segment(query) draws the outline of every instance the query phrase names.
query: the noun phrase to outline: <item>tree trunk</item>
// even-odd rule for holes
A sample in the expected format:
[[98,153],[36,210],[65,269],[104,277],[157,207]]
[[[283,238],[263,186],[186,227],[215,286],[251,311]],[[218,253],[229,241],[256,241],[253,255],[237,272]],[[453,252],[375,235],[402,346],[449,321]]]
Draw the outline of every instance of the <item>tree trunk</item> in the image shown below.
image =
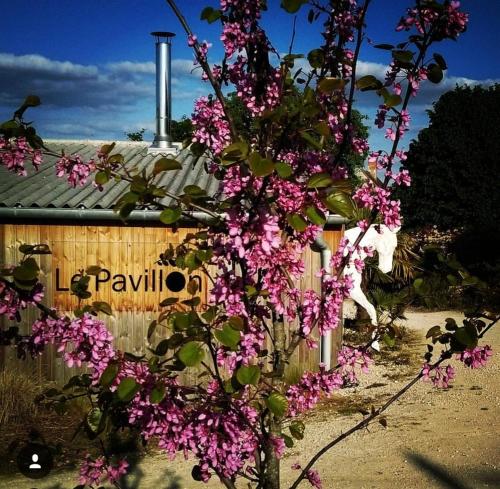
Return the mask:
[[[266,467],[264,489],[280,489],[280,461],[276,455],[272,443],[269,441],[266,445],[265,453],[266,461],[265,465]],[[269,428],[270,433],[275,437],[280,437],[281,433],[281,422],[277,420],[273,420]]]
[[[283,359],[285,348],[285,330],[282,315],[278,318],[275,317],[273,322],[274,344],[275,348],[274,355],[272,384],[278,389],[283,382],[285,366]],[[280,489],[280,461],[275,453],[273,444],[269,440],[265,448],[265,468],[264,489]],[[270,421],[268,426],[269,434],[276,438],[281,437],[282,423],[281,419],[269,413]]]

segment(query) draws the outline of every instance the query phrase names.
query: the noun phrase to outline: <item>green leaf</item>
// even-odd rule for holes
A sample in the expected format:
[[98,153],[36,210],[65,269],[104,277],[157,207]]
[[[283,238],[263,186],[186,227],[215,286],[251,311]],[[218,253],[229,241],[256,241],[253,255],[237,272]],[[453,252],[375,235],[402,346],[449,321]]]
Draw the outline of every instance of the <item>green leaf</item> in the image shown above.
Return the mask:
[[162,356],[164,356],[167,352],[170,346],[170,338],[168,339],[163,339],[163,340],[159,342],[154,351],[155,355]]
[[260,368],[255,365],[251,365],[247,366],[241,366],[236,372],[236,378],[241,385],[257,385],[259,381],[261,373]]
[[157,320],[154,320],[149,324],[147,332],[147,337],[148,341],[149,341],[155,332],[156,328],[158,324]]
[[307,227],[307,223],[301,215],[297,214],[288,214],[287,216],[287,220],[291,227],[293,227],[296,231],[301,232],[305,231]]
[[384,96],[384,104],[389,108],[391,108],[401,104],[402,102],[402,98],[400,95],[394,94],[389,94],[386,96]]
[[248,156],[249,150],[248,144],[244,141],[239,141],[228,146],[224,149],[222,153],[221,158],[223,164],[231,164],[244,159]]
[[201,20],[205,20],[210,24],[216,21],[221,17],[223,11],[215,9],[211,7],[205,7],[201,13],[200,18]]
[[436,325],[428,330],[426,334],[426,338],[433,338],[441,335],[442,334],[441,327],[438,325]]
[[206,146],[203,144],[197,142],[193,142],[190,146],[190,151],[195,157],[199,157],[203,156],[206,150]]
[[20,125],[17,121],[13,120],[9,120],[4,122],[0,125],[0,130],[5,130],[3,131],[11,130],[15,130],[19,128],[21,126]]
[[316,173],[311,176],[308,181],[307,186],[309,188],[324,188],[329,186],[332,185],[333,181],[332,177],[327,173]]
[[124,156],[121,154],[112,154],[108,159],[108,163],[116,163],[123,164],[125,160]]
[[180,333],[174,333],[173,335],[168,338],[168,346],[170,349],[174,349],[179,347],[184,341],[184,336]]
[[202,345],[196,342],[192,341],[182,347],[177,354],[178,357],[181,362],[188,367],[192,367],[197,365],[203,360],[204,356],[204,351]]
[[285,434],[281,434],[281,436],[283,439],[286,447],[289,448],[293,448],[294,444],[294,442],[292,438]]
[[384,333],[383,337],[382,335],[382,340],[387,346],[391,348],[395,346],[396,341],[395,337],[390,335],[386,333]]
[[451,318],[446,318],[445,320],[446,324],[445,326],[446,330],[450,331],[454,331],[458,329],[457,323],[456,323],[455,319]]
[[438,65],[434,63],[432,63],[428,65],[427,76],[428,80],[433,83],[437,84],[441,82],[444,76],[442,68]]
[[110,363],[106,368],[102,374],[99,381],[102,386],[104,387],[108,387],[112,385],[118,374],[119,370],[119,365],[116,363]]
[[283,162],[278,162],[275,164],[275,168],[277,173],[280,177],[285,179],[289,177],[293,174],[293,170],[291,166]]
[[356,87],[362,91],[365,91],[378,89],[382,87],[382,84],[375,76],[371,75],[367,75],[360,78],[356,81]]
[[390,44],[381,43],[373,46],[374,48],[386,50],[390,50],[394,49],[394,46]]
[[196,197],[204,196],[206,195],[206,191],[200,187],[196,185],[188,185],[184,187],[184,193],[191,196]]
[[320,92],[326,93],[331,92],[335,90],[343,90],[346,84],[346,80],[344,79],[327,77],[321,80],[318,84],[318,88]]
[[182,165],[177,160],[170,158],[164,157],[155,162],[153,171],[153,175],[156,175],[162,172],[166,171],[177,170],[182,169]]
[[264,177],[269,175],[274,172],[275,167],[274,163],[268,159],[262,158],[260,154],[255,152],[250,155],[249,162],[250,169],[251,169],[253,174],[258,177]]
[[446,70],[447,68],[447,64],[443,56],[437,53],[435,53],[434,52],[433,57],[437,64],[442,70]]
[[109,155],[116,145],[116,143],[112,142],[114,143],[103,145],[100,149],[100,153],[102,153],[105,155]]
[[31,254],[35,246],[27,244],[23,244],[19,246],[19,251],[23,254]]
[[289,13],[293,14],[298,12],[302,6],[303,5],[307,3],[307,0],[282,0],[281,5],[282,8]]
[[324,53],[322,49],[314,49],[308,53],[307,58],[312,68],[319,68],[323,65],[324,59]]
[[40,105],[41,103],[41,101],[39,97],[35,95],[28,95],[25,99],[23,103],[23,105],[27,106],[28,107],[35,107]]
[[415,290],[418,294],[422,294],[423,292],[424,286],[424,282],[423,278],[418,278],[413,282],[413,286]]
[[99,185],[103,185],[107,183],[109,181],[109,177],[107,173],[104,171],[99,171],[95,176],[95,183]]
[[175,222],[181,217],[182,213],[182,209],[179,207],[175,207],[171,208],[168,208],[162,211],[160,215],[160,221],[165,224],[169,225]]
[[130,402],[140,390],[140,386],[132,377],[127,377],[122,380],[118,386],[117,391],[117,395],[119,399],[123,402]]
[[231,327],[232,328],[238,331],[242,331],[244,328],[244,322],[242,318],[238,316],[233,316],[228,319],[228,323]]
[[302,138],[311,146],[316,149],[321,150],[323,149],[323,145],[309,134],[307,131],[300,131],[299,133]]
[[340,191],[336,191],[329,194],[323,201],[327,208],[331,211],[345,217],[351,217],[354,212],[354,206],[352,201],[349,196],[345,193]]
[[226,322],[223,326],[222,330],[216,330],[214,333],[215,338],[223,345],[232,349],[235,350],[240,340],[240,333],[234,329]]
[[178,302],[179,299],[174,297],[169,297],[171,298],[167,298],[161,301],[159,305],[162,307],[165,307],[170,306]]
[[159,382],[156,385],[152,390],[150,396],[150,402],[154,404],[158,404],[159,403],[164,399],[166,392],[165,386],[164,384]]
[[288,409],[288,402],[286,398],[283,394],[276,392],[272,392],[266,400],[265,402],[270,411],[277,417],[283,417]]
[[107,302],[101,301],[93,301],[92,306],[95,311],[102,312],[107,315],[111,316],[112,315],[112,311],[111,307]]
[[314,206],[308,206],[305,212],[309,220],[314,224],[320,226],[324,226],[327,220],[326,217],[323,212]]
[[86,268],[85,273],[88,275],[96,276],[100,273],[102,269],[101,267],[96,265],[93,265]]
[[462,327],[457,329],[455,333],[455,337],[460,343],[468,348],[472,348],[476,347],[478,342],[477,337],[477,333],[471,328]]
[[205,312],[201,314],[201,316],[205,321],[205,322],[210,324],[215,318],[217,313],[217,309],[215,306],[211,306]]
[[301,421],[293,420],[289,426],[290,432],[295,439],[302,440],[304,437],[305,428],[305,424]]
[[39,271],[38,265],[35,259],[31,258],[26,258],[21,264],[14,268],[13,272],[13,276],[15,280],[22,282],[27,282],[32,281],[37,279]]
[[321,136],[328,137],[331,135],[331,131],[329,126],[327,122],[323,121],[321,121],[313,127],[315,128],[315,129],[317,133],[321,135]]
[[187,328],[191,325],[192,322],[190,313],[184,312],[177,312],[171,315],[171,317],[173,320],[175,327],[176,330],[183,330]]
[[401,66],[405,67],[409,67],[413,66],[413,54],[411,51],[405,50],[394,50],[392,51],[393,57]]
[[97,407],[93,407],[95,408],[90,409],[88,413],[87,412],[86,422],[90,430],[95,434],[99,432],[101,427],[101,422],[103,418],[103,412]]

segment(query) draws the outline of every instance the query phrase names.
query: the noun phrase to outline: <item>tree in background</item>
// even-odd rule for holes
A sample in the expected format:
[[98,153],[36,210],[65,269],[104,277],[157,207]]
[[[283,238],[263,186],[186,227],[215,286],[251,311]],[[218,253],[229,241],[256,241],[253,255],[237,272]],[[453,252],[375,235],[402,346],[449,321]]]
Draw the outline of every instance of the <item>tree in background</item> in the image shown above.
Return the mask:
[[142,129],[135,132],[125,132],[125,135],[129,141],[140,142],[144,141],[144,134],[146,130],[147,129],[143,128]]
[[419,133],[418,139],[411,144],[405,164],[412,178],[412,186],[404,191],[397,191],[405,218],[405,227],[436,225],[442,229],[464,227],[475,230],[497,229],[500,218],[500,193],[498,188],[500,167],[500,84],[490,87],[457,87],[441,96],[429,112],[430,126]]
[[183,116],[178,120],[171,120],[171,136],[173,141],[178,142],[182,142],[188,140],[190,141],[193,132],[193,128],[191,120],[185,116]]
[[[180,142],[184,141],[191,138],[193,130],[191,120],[185,116],[182,116],[180,120],[171,120],[171,136],[173,141]],[[125,132],[126,140],[140,142],[144,141],[144,136],[146,129],[142,128],[143,129],[133,132]]]
[[[253,122],[251,111],[245,105],[241,97],[235,92],[231,92],[225,97],[225,103],[228,111],[231,115],[235,126],[239,134],[243,136],[247,141],[257,136],[259,129]],[[357,181],[357,172],[355,171],[363,168],[367,152],[350,151],[346,154],[344,163],[350,177]],[[369,131],[367,126],[362,122],[369,117],[362,114],[357,110],[353,108],[351,116],[354,131],[361,140],[368,140]],[[304,92],[295,86],[290,89],[291,93],[289,97],[283,100],[283,105],[286,111],[294,110],[294,106],[296,107],[304,104]],[[295,133],[302,123],[300,118],[296,118],[295,125],[293,120],[289,120],[288,132]],[[335,150],[336,142],[329,140],[325,146],[333,153]]]

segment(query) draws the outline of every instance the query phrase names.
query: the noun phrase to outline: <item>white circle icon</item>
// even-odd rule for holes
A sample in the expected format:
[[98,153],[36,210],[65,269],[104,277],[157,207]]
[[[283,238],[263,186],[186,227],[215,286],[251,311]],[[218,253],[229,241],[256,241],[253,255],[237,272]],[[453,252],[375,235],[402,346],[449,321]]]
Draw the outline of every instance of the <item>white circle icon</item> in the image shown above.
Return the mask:
[[29,465],[29,469],[40,469],[42,468],[40,464],[37,463],[39,458],[38,456],[39,455],[35,453],[33,454],[32,455],[32,459],[33,463]]

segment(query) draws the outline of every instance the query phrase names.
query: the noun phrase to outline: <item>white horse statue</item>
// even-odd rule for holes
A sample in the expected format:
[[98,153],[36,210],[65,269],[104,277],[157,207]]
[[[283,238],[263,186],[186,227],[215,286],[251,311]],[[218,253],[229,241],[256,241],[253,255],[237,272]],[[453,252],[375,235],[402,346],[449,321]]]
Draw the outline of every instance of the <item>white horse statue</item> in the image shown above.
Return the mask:
[[[385,273],[389,273],[392,269],[394,252],[397,246],[397,233],[400,229],[399,227],[392,231],[385,225],[371,225],[366,233],[360,241],[360,246],[369,246],[378,252],[378,268]],[[365,259],[359,253],[354,252],[349,263],[344,270],[344,274],[350,274],[353,280],[353,287],[350,293],[350,297],[357,303],[366,310],[373,325],[378,325],[376,310],[374,306],[369,302],[361,288],[362,278],[362,273],[358,272],[353,262],[356,259]],[[352,245],[356,240],[362,231],[359,227],[347,230],[343,235],[348,241],[348,245]],[[348,253],[346,248],[345,255]]]

